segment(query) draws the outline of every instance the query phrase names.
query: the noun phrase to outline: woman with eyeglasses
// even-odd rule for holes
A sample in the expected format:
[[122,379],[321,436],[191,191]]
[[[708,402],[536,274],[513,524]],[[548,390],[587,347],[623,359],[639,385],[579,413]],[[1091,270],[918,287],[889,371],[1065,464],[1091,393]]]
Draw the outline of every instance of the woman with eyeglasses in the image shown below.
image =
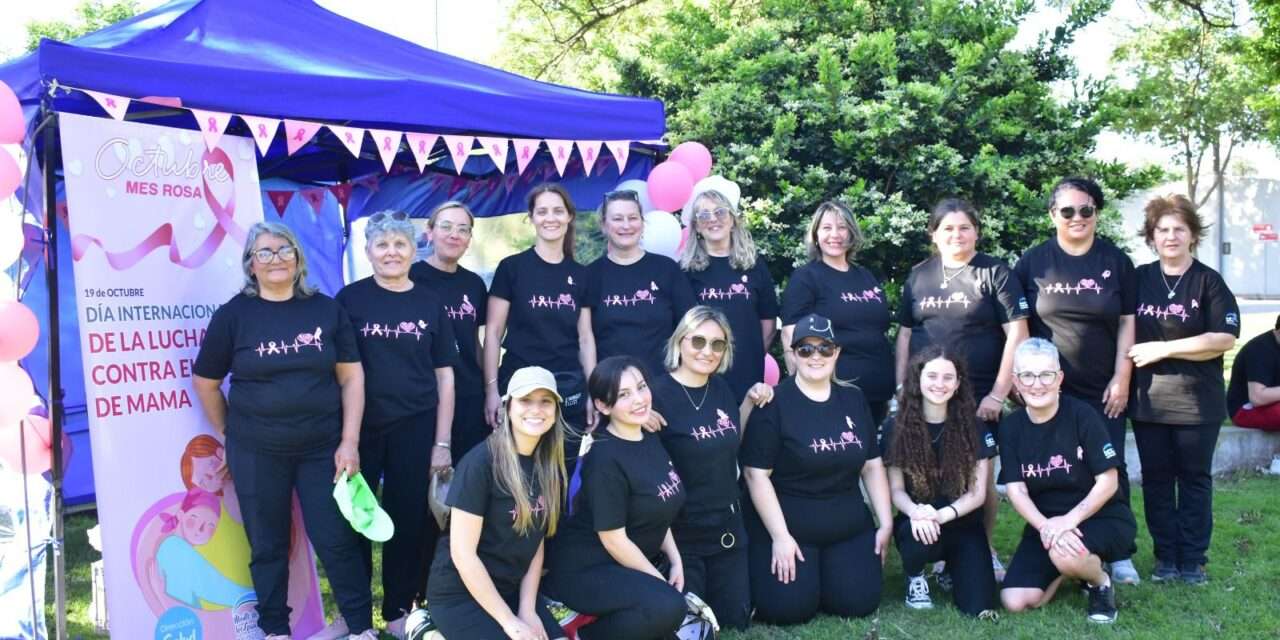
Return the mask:
[[751,612],[746,536],[740,504],[738,453],[745,421],[757,403],[762,406],[772,400],[773,389],[760,381],[750,391],[759,400],[742,399],[732,392],[721,373],[732,365],[736,347],[727,317],[716,308],[699,305],[688,311],[680,321],[665,348],[665,373],[654,378],[651,387],[654,407],[667,421],[659,436],[688,490],[688,500],[671,528],[682,558],[686,592],[697,594],[710,606],[721,627],[742,630],[748,626]]
[[957,609],[973,617],[994,611],[996,599],[995,575],[989,558],[987,535],[980,516],[991,471],[990,459],[996,455],[995,440],[975,415],[972,387],[965,360],[954,347],[934,343],[917,352],[909,362],[893,430],[885,435],[888,475],[893,501],[899,512],[895,518],[894,535],[907,583],[906,605],[913,609],[930,609],[933,605],[924,571],[927,562],[946,561]]
[[[882,586],[882,567],[893,535],[889,485],[877,442],[877,429],[860,388],[836,381],[836,363],[841,351],[831,320],[811,314],[795,321],[791,334],[795,373],[778,385],[774,401],[751,412],[739,457],[751,502],[746,516],[750,581],[757,619],[774,624],[799,624],[811,620],[819,611],[843,617],[866,617],[878,609]],[[858,485],[861,479],[877,516],[873,519]]]
[[[454,401],[453,364],[458,360],[453,331],[440,297],[427,287],[418,285],[408,276],[416,250],[416,230],[404,211],[381,211],[370,216],[365,230],[366,252],[374,274],[344,287],[335,297],[351,318],[363,364],[366,384],[365,405],[360,442],[360,455],[366,480],[375,493],[381,484],[381,504],[395,525],[395,533],[383,546],[382,566],[383,596],[382,615],[392,635],[404,634],[405,620],[422,581],[421,550],[434,545],[440,534],[435,521],[427,516],[427,496],[431,473],[452,467],[450,448]],[[361,539],[366,565],[372,576],[372,544],[366,539]],[[430,466],[423,464],[424,453],[430,451]]]
[[[1105,202],[1100,185],[1087,178],[1073,177],[1060,180],[1051,191],[1049,216],[1055,227],[1055,236],[1022,254],[1013,271],[1024,286],[1030,310],[1029,325],[1030,335],[1052,341],[1060,351],[1065,377],[1063,391],[1093,407],[1102,417],[1120,459],[1119,478],[1119,498],[1129,503],[1129,480],[1124,462],[1126,414],[1133,364],[1127,355],[1135,340],[1135,313],[1137,301],[1136,272],[1131,259],[1110,241],[1096,235],[1098,215]],[[1137,584],[1140,579],[1128,556],[1115,559],[1112,574],[1120,584]]]
[[691,232],[680,259],[680,264],[688,279],[697,303],[718,308],[728,318],[735,356],[723,375],[737,399],[744,397],[753,386],[764,380],[764,358],[774,335],[779,308],[775,285],[765,260],[760,260],[750,232],[737,211],[738,194],[736,185],[727,182],[716,189],[706,190],[696,195],[685,213],[684,224]]
[[589,306],[598,360],[620,354],[640,358],[653,373],[661,370],[663,347],[679,319],[694,303],[688,284],[676,263],[668,257],[646,251],[641,244],[645,223],[636,191],[622,190],[606,194],[599,210],[601,228],[606,240],[606,253],[588,266],[588,291],[584,306]]
[[[576,209],[567,191],[559,184],[545,183],[532,189],[528,198],[529,217],[535,232],[535,245],[529,249],[503,259],[498,265],[491,284],[486,317],[484,351],[485,417],[490,426],[496,426],[501,404],[498,389],[505,385],[514,371],[527,366],[541,366],[553,372],[562,397],[565,418],[572,432],[583,433],[593,412],[585,398],[585,381],[597,362],[591,312],[587,299],[587,271],[574,258]],[[569,435],[568,456],[573,457],[577,451],[577,438]]]
[[[229,472],[234,479],[251,552],[250,574],[258,600],[259,626],[271,640],[290,638],[289,608],[287,604],[291,499],[296,492],[307,526],[307,534],[326,572],[340,612],[322,637],[377,639],[372,624],[370,578],[362,558],[359,539],[331,496],[333,484],[344,474],[352,475],[360,471],[359,443],[364,400],[364,376],[352,324],[345,310],[331,298],[318,292],[307,282],[307,261],[292,231],[280,223],[256,223],[248,231],[242,259],[245,287],[213,314],[193,367],[193,388],[212,427],[224,440]],[[221,383],[230,374],[230,397],[222,395]]]
[[1014,509],[1027,523],[1002,585],[1001,598],[1006,610],[1017,612],[1046,605],[1067,578],[1082,580],[1088,593],[1087,620],[1104,625],[1115,621],[1117,612],[1113,582],[1102,563],[1132,554],[1137,527],[1127,502],[1117,490],[1121,456],[1099,414],[1083,401],[1061,392],[1064,376],[1057,348],[1050,341],[1033,337],[1017,347],[1014,364],[1015,385],[1026,407],[1005,416],[1000,426],[1001,475]]
[[809,225],[806,240],[810,262],[793,272],[782,297],[782,336],[787,367],[792,374],[797,371],[798,363],[790,348],[795,322],[810,313],[831,319],[835,338],[841,348],[836,368],[836,378],[857,385],[865,396],[876,424],[881,424],[888,412],[888,402],[894,391],[894,357],[886,334],[890,325],[890,312],[887,297],[875,275],[853,260],[864,239],[850,209],[839,202],[827,201],[818,206]]
[[1204,226],[1193,202],[1180,194],[1151,199],[1145,207],[1144,237],[1159,259],[1137,268],[1138,290],[1136,343],[1128,352],[1136,368],[1129,409],[1141,466],[1146,522],[1153,542],[1156,565],[1152,578],[1156,583],[1180,579],[1195,586],[1206,583],[1205,565],[1213,528],[1212,499],[1212,462],[1220,428],[1228,414],[1223,378],[1223,354],[1233,347],[1240,331],[1239,309],[1234,295],[1220,275],[1192,255],[1202,236]]

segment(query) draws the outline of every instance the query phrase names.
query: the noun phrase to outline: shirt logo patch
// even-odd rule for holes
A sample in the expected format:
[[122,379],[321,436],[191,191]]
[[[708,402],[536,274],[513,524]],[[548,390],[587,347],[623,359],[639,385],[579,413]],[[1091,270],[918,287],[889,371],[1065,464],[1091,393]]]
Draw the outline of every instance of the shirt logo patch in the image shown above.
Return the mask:
[[1116,456],[1117,454],[1111,443],[1107,443],[1102,447],[1103,454],[1105,458],[1110,459]]
[[1224,318],[1225,323],[1230,326],[1238,326],[1239,322],[1238,314],[1234,313],[1227,313]]
[[1020,311],[1028,311],[1029,307],[1028,303],[1025,297],[1019,297],[1017,305]]
[[995,439],[993,435],[988,432],[985,436],[985,442],[988,447],[995,447],[996,443]]

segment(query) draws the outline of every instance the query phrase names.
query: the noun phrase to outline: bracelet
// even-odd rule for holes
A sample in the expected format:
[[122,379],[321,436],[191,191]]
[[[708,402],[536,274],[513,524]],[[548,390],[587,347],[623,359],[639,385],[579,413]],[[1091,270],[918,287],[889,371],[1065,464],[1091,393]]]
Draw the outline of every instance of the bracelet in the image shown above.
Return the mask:
[[489,380],[485,383],[486,385],[495,384],[498,382],[498,378],[496,377]]
[[947,508],[951,508],[953,512],[954,518],[953,516],[953,520],[958,520],[960,516],[959,517],[958,510],[952,505],[947,505],[946,509]]
[[436,442],[434,446],[448,450],[451,449],[451,442]]

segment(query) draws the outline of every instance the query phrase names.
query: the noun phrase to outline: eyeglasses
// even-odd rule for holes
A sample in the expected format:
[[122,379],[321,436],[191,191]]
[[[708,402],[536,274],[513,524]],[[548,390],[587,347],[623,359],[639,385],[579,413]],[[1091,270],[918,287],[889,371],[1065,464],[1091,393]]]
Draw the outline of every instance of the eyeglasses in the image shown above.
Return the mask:
[[829,342],[824,342],[819,344],[804,343],[794,349],[794,353],[801,358],[811,358],[815,353],[824,358],[830,358],[836,353],[837,346]]
[[713,210],[702,210],[694,212],[694,218],[699,222],[709,222],[713,220],[722,220],[732,216],[732,211],[726,208],[721,207]]
[[386,211],[376,213],[370,216],[368,222],[371,224],[376,224],[388,219],[399,221],[406,221],[410,219],[410,215],[405,212],[400,211],[384,212]]
[[1034,372],[1030,371],[1015,372],[1016,379],[1023,385],[1029,387],[1033,386],[1037,380],[1042,386],[1049,386],[1055,382],[1061,370],[1053,370],[1051,371]]
[[1092,205],[1083,205],[1079,207],[1065,206],[1056,209],[1059,215],[1065,220],[1071,219],[1078,214],[1081,219],[1088,219],[1093,217],[1098,210]]
[[297,251],[295,247],[291,246],[285,246],[275,250],[263,248],[253,252],[254,259],[261,264],[268,264],[274,261],[278,257],[281,262],[291,262],[295,260],[297,256]]
[[455,232],[462,237],[470,237],[472,233],[472,226],[460,224],[458,226],[448,222],[442,222],[431,227],[435,231],[446,236]]
[[726,340],[720,338],[709,340],[704,336],[698,335],[686,336],[692,348],[697,351],[701,351],[706,348],[709,344],[712,352],[718,354],[724,353],[728,344]]
[[618,200],[625,200],[639,202],[639,196],[637,192],[633,190],[616,190],[605,193],[604,199],[606,203]]

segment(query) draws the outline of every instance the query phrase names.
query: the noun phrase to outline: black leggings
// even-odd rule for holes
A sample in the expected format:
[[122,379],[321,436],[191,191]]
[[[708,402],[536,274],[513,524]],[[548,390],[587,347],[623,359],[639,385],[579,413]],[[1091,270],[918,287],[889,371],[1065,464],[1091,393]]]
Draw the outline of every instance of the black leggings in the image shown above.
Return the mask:
[[[448,640],[506,640],[507,635],[499,623],[492,618],[472,597],[462,597],[457,599],[432,600],[428,606],[432,619],[442,636]],[[540,599],[535,605],[536,612],[549,639],[554,640],[565,637],[565,633]],[[518,592],[514,594],[500,594],[512,612],[519,612]]]
[[547,593],[575,611],[596,616],[596,620],[579,629],[578,638],[585,640],[653,640],[670,638],[683,622],[687,609],[683,595],[664,581],[647,574],[610,562],[582,568],[552,568],[547,577]]
[[1202,565],[1206,563],[1213,527],[1212,499],[1213,481],[1211,473],[1213,456],[1221,425],[1217,422],[1200,425],[1171,425],[1134,421],[1133,429],[1140,459],[1146,523],[1153,542],[1155,556],[1160,560],[1177,565]]
[[806,623],[820,611],[847,618],[868,616],[878,609],[882,588],[882,571],[880,559],[875,553],[875,528],[870,528],[846,539],[823,545],[798,544],[805,561],[796,563],[796,577],[790,584],[783,584],[771,573],[772,541],[766,530],[752,526],[749,530],[749,567],[752,597],[756,607],[756,618],[767,623],[782,625]]
[[747,553],[747,537],[740,513],[724,526],[711,528],[705,527],[673,529],[672,532],[682,559],[685,579],[685,591],[699,596],[713,611],[722,629],[745,630],[749,625],[751,610],[751,599]]
[[926,545],[914,539],[909,518],[899,517],[895,523],[894,538],[902,561],[903,573],[908,577],[921,575],[927,563],[944,560],[954,586],[953,593],[956,607],[968,615],[977,615],[983,611],[995,608],[996,596],[996,587],[986,534],[981,524],[976,523],[955,527],[944,525],[939,539],[935,544]]

